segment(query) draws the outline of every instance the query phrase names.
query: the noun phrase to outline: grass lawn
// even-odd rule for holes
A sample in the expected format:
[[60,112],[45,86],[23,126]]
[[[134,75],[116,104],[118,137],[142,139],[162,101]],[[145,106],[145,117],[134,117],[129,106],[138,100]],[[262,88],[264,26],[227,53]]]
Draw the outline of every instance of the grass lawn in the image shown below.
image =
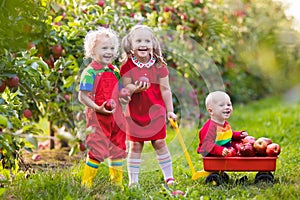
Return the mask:
[[[229,183],[218,186],[212,186],[204,183],[205,178],[200,178],[196,180],[191,180],[191,171],[185,159],[185,157],[175,135],[174,131],[169,130],[168,137],[169,148],[171,152],[173,160],[174,175],[178,183],[176,188],[186,192],[186,196],[178,199],[291,199],[300,199],[300,171],[298,165],[300,162],[299,145],[300,137],[300,102],[296,103],[291,103],[283,102],[281,98],[269,98],[246,105],[234,105],[234,112],[229,121],[234,130],[246,130],[248,133],[256,138],[263,136],[270,138],[281,146],[281,152],[280,156],[277,160],[276,169],[274,173],[275,183],[271,184],[264,183],[254,184],[254,181],[256,172],[227,172],[230,178]],[[126,186],[128,182],[126,166],[124,168],[124,191],[110,184],[107,165],[104,162],[100,167],[94,185],[90,190],[80,186],[83,166],[83,161],[74,162],[73,167],[40,170],[25,179],[24,174],[20,173],[16,176],[11,185],[7,185],[1,189],[3,199],[106,199],[169,199],[173,198],[162,188],[163,178],[155,158],[152,148],[147,144],[144,150],[141,173],[139,177],[140,187],[129,190]],[[193,128],[179,127],[183,136],[196,171],[203,170],[202,158],[195,152],[198,142],[197,136],[198,132],[197,128]],[[244,176],[248,176],[248,180],[241,184],[235,182],[236,180]]]

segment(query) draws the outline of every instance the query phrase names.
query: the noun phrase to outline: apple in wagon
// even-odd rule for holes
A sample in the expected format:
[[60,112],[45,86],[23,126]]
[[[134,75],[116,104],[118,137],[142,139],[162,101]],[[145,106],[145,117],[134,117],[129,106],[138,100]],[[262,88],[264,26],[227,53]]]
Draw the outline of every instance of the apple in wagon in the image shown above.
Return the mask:
[[269,144],[266,149],[266,152],[267,156],[272,157],[278,156],[280,154],[281,150],[280,146],[276,143],[271,143],[273,144]]
[[253,145],[253,146],[255,150],[257,155],[262,156],[266,156],[266,151],[268,144],[268,143],[265,139],[261,137],[262,138],[258,138]]

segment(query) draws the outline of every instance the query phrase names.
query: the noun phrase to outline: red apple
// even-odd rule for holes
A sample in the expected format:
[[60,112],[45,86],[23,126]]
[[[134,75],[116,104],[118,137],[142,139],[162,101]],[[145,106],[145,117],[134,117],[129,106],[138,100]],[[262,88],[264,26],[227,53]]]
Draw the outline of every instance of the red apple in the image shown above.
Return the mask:
[[105,105],[105,109],[109,111],[110,111],[116,108],[116,103],[113,99],[109,99],[109,101],[108,99]]
[[256,140],[255,137],[251,136],[247,135],[249,136],[247,136],[243,139],[243,143],[249,143],[253,145]]
[[85,151],[86,149],[86,144],[85,146],[84,142],[80,142],[79,145],[80,152],[81,151]]
[[6,82],[4,80],[0,80],[0,93],[1,93],[5,90],[6,86]]
[[143,82],[149,83],[149,79],[147,77],[143,76],[141,76],[138,80],[138,81]]
[[236,142],[232,141],[231,144],[232,146],[236,151],[237,156],[241,156],[240,149],[241,151],[241,146],[244,144],[241,142]]
[[104,0],[100,0],[97,2],[97,6],[98,5],[101,7],[103,7],[105,3],[105,1]]
[[52,46],[52,50],[54,58],[58,58],[62,55],[62,51],[63,49],[61,45],[59,44]]
[[280,154],[281,150],[280,146],[276,143],[271,143],[273,144],[269,144],[267,147],[266,152],[267,156],[272,157],[278,156]]
[[250,143],[243,143],[243,145],[241,147],[240,152],[242,156],[247,157],[251,157],[255,156],[255,150],[252,144]]
[[126,88],[122,88],[119,93],[119,97],[122,98],[127,99],[127,101],[130,96],[130,91]]
[[70,100],[70,96],[67,94],[65,94],[64,97],[66,101],[69,101]]
[[7,79],[6,81],[6,85],[11,88],[18,87],[19,83],[19,79],[18,76],[14,76],[12,77]]
[[268,145],[267,141],[265,140],[263,139],[265,138],[258,138],[253,145],[253,146],[255,150],[257,155],[261,156],[265,156],[266,154],[266,149]]
[[272,140],[269,138],[265,137],[261,137],[262,139],[266,141],[268,145],[271,144],[272,144]]
[[230,147],[229,146],[228,151],[229,151],[227,155],[225,156],[228,157],[235,157],[237,154],[236,150],[234,149],[236,148]]
[[31,110],[27,109],[25,109],[23,113],[24,117],[28,118],[28,119],[32,117],[32,113]]
[[42,159],[41,155],[37,154],[34,154],[32,157],[33,162],[34,161],[38,161]]
[[185,194],[183,191],[179,190],[174,190],[172,193],[173,196],[184,196]]

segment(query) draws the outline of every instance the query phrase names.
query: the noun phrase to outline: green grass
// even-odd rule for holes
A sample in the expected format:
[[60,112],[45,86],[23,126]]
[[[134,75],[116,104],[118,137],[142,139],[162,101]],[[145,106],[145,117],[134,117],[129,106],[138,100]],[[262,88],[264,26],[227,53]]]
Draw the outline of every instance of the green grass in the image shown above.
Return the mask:
[[[168,140],[169,148],[173,156],[173,162],[174,174],[178,183],[177,189],[187,192],[186,199],[283,199],[295,200],[300,198],[300,190],[299,186],[300,182],[299,169],[300,158],[298,141],[300,141],[300,102],[296,104],[289,104],[285,103],[279,98],[269,98],[246,105],[234,105],[234,112],[230,120],[231,125],[234,130],[246,130],[249,134],[257,138],[261,136],[269,137],[275,142],[280,144],[282,151],[276,165],[275,178],[275,184],[254,184],[254,179],[256,172],[228,172],[230,179],[229,183],[218,186],[212,186],[204,183],[205,178],[201,178],[197,180],[191,180],[191,172],[173,130],[168,132]],[[162,174],[158,167],[152,148],[148,143],[144,150],[142,169],[139,179],[141,188],[129,190],[126,186],[128,182],[126,170],[124,173],[124,191],[111,185],[108,179],[108,169],[106,164],[101,165],[92,189],[84,189],[80,184],[82,174],[83,160],[73,164],[75,165],[69,168],[39,171],[25,179],[22,173],[18,174],[11,184],[0,190],[4,191],[3,199],[104,199],[173,199],[162,188],[163,179]],[[191,128],[181,127],[180,130],[186,142],[187,147],[195,168],[198,171],[203,169],[203,164],[200,156],[195,152],[198,142],[197,135],[199,131],[195,128]],[[243,184],[236,184],[235,180],[246,175],[249,179]]]

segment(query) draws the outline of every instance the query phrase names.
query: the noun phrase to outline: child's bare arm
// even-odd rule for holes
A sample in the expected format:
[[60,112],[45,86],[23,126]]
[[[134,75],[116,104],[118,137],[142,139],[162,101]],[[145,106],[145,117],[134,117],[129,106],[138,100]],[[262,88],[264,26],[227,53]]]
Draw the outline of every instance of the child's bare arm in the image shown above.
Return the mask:
[[167,75],[166,77],[160,79],[160,88],[162,96],[163,99],[166,107],[167,113],[168,118],[171,118],[175,120],[177,119],[177,117],[174,113],[173,109],[172,94],[169,83],[169,79]]
[[104,106],[106,102],[102,102],[104,103],[100,106],[99,106],[88,96],[89,92],[90,91],[79,91],[78,98],[81,103],[86,106],[92,109],[97,112],[104,114],[110,114],[114,112],[116,110],[114,109],[111,111],[106,110]]

